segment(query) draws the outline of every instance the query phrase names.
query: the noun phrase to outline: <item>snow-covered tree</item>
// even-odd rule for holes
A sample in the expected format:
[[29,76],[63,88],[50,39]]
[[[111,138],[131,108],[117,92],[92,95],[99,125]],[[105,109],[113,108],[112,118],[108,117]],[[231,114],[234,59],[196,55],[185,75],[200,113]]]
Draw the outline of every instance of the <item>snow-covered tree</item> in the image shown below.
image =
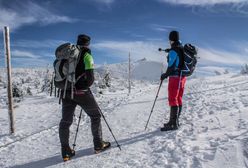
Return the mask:
[[18,83],[13,83],[12,87],[14,88],[12,88],[13,92],[13,97],[22,98],[23,98],[24,94],[24,93],[21,87]]
[[245,64],[245,65],[241,67],[241,72],[239,73],[244,74],[248,74],[248,64]]
[[47,69],[44,75],[43,84],[41,87],[41,92],[45,92],[49,93],[51,88],[50,85],[51,85],[51,81],[52,79],[53,81],[52,76],[51,74],[53,73],[50,73],[48,66]]
[[100,75],[99,73],[98,84],[99,88],[104,89],[111,86],[111,73],[110,73],[108,65],[105,63],[104,66],[103,71]]
[[221,75],[222,74],[218,71],[216,70],[213,72],[217,75]]
[[27,91],[26,91],[28,95],[32,95],[31,88],[29,87],[27,87]]
[[229,74],[229,73],[228,69],[225,69],[224,74]]
[[108,87],[110,87],[110,83],[111,81],[109,68],[107,64],[104,64],[104,70],[103,79],[103,83]]
[[104,82],[107,87],[110,87],[111,78],[110,77],[110,73],[106,73],[103,78]]

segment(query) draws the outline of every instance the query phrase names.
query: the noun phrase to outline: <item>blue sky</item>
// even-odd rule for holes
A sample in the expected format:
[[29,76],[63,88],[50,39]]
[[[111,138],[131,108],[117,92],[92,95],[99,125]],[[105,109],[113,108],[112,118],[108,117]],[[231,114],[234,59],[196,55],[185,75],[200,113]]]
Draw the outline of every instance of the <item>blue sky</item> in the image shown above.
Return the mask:
[[[96,64],[113,63],[127,61],[129,51],[133,60],[141,59],[145,57],[150,60],[161,61],[165,61],[165,55],[156,51],[160,47],[164,48],[168,47],[168,35],[171,30],[178,30],[183,43],[189,42],[194,44],[198,47],[200,59],[199,63],[203,66],[239,66],[248,62],[248,0],[141,0],[45,0],[41,1],[35,0],[0,0],[0,27],[9,26],[11,31],[11,43],[12,67],[31,67],[52,65],[54,58],[54,52],[57,46],[64,42],[75,42],[78,34],[84,33],[92,36],[91,48]],[[0,67],[5,67],[3,40],[0,41],[1,48],[0,53]],[[4,37],[1,32],[1,39]]]

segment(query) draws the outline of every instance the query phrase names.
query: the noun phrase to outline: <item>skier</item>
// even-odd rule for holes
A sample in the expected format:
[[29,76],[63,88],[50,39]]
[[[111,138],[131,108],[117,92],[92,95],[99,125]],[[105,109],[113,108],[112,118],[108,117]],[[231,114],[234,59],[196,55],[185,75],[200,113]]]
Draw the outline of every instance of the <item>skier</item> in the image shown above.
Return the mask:
[[170,109],[170,118],[168,123],[164,124],[164,125],[161,129],[161,131],[165,131],[174,130],[178,129],[179,125],[179,124],[178,120],[182,110],[182,100],[184,89],[184,88],[186,81],[186,77],[182,75],[181,70],[180,72],[180,67],[182,67],[183,61],[183,47],[179,39],[179,32],[177,31],[171,31],[169,35],[169,40],[171,47],[170,49],[167,49],[168,53],[167,59],[168,65],[166,72],[161,75],[161,79],[162,81],[168,77],[169,77],[168,88],[168,98]]
[[[81,53],[79,57],[79,61],[76,67],[75,74],[76,72],[76,79],[81,76],[75,85],[74,97],[73,98],[70,96],[71,91],[69,89],[61,92],[67,92],[65,98],[62,99],[62,118],[59,125],[59,136],[61,144],[61,149],[62,157],[64,161],[70,160],[71,157],[75,155],[75,151],[69,147],[69,129],[73,121],[73,117],[75,109],[77,105],[81,106],[90,118],[91,120],[91,129],[93,137],[93,141],[95,153],[98,153],[110,147],[111,146],[110,142],[106,142],[102,140],[101,118],[101,114],[99,110],[98,106],[91,91],[89,87],[93,84],[94,80],[94,65],[93,58],[91,54],[91,51],[89,47],[90,41],[90,37],[86,35],[82,34],[83,35],[78,35],[77,44],[81,49]],[[63,93],[60,94],[63,95]]]

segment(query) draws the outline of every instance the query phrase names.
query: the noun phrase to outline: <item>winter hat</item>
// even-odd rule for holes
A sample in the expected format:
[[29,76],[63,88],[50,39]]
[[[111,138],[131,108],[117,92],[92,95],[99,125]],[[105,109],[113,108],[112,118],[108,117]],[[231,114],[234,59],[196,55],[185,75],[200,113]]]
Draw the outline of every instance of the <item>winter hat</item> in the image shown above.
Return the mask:
[[77,44],[78,45],[88,46],[90,43],[91,38],[87,35],[83,34],[79,34],[81,35],[78,35]]
[[169,35],[169,40],[172,41],[179,41],[179,32],[177,31],[171,31]]

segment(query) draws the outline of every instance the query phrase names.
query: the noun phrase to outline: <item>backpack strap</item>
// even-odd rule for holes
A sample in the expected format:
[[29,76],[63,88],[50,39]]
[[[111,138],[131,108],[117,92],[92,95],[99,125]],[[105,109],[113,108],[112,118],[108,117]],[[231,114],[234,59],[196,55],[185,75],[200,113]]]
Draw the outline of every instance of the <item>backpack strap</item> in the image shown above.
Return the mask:
[[66,95],[66,90],[68,83],[68,79],[66,78],[64,89],[63,98],[64,99]]
[[79,76],[78,76],[75,83],[81,78],[87,74],[85,73],[83,73]]
[[71,82],[71,99],[75,98],[74,97],[74,82]]
[[76,80],[76,68],[80,59],[80,57],[82,53],[83,49],[78,45],[75,46],[79,49],[79,53],[77,58],[75,59],[78,59],[74,62],[74,66],[75,68],[73,74],[71,74],[72,76],[73,81],[71,81],[71,88],[70,86],[71,90],[71,99],[74,99],[74,93],[75,85],[78,80],[78,77]]
[[60,88],[59,91],[60,89],[59,100],[59,104],[61,104],[62,96],[62,92],[63,92]]

